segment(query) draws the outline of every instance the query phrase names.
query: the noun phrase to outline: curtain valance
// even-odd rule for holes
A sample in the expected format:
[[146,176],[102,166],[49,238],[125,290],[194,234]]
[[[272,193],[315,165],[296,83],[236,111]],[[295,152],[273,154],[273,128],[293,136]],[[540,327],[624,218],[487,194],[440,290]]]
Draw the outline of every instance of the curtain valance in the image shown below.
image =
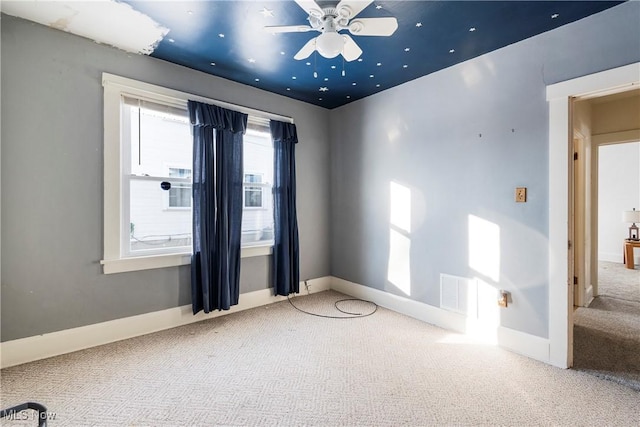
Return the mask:
[[273,141],[280,141],[284,143],[298,143],[297,130],[294,124],[278,121],[272,120],[270,122],[270,130]]
[[227,109],[217,106],[189,100],[188,107],[191,125],[200,127],[209,126],[219,130],[225,130],[234,133],[245,133],[247,128],[248,115],[243,113]]

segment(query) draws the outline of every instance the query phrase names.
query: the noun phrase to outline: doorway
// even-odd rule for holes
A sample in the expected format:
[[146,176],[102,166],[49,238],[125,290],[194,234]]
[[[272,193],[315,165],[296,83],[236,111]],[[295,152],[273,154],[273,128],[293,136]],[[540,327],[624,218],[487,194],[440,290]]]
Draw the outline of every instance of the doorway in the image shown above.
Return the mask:
[[[573,152],[572,124],[573,99],[577,97],[595,97],[632,90],[640,87],[640,62],[547,86],[547,99],[549,107],[549,275],[548,307],[549,311],[549,363],[559,367],[567,368],[573,365],[574,270],[573,229]],[[636,139],[640,139],[640,129],[633,132],[639,135]]]
[[640,269],[629,269],[622,263],[622,250],[628,224],[622,222],[622,213],[640,206],[640,144],[637,140],[640,129],[640,90],[634,89],[613,94],[574,100],[573,116],[574,174],[574,237],[575,241],[574,262],[574,303],[576,308],[573,318],[573,368],[627,385],[640,391],[640,361],[637,356],[640,351]]

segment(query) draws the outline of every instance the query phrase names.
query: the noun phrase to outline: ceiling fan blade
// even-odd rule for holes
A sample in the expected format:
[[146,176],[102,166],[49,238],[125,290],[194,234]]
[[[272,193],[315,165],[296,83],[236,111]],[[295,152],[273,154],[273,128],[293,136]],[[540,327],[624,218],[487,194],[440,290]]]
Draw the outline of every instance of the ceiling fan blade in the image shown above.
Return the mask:
[[295,0],[296,3],[311,16],[313,16],[317,18],[321,18],[324,14],[321,7],[313,0]]
[[305,59],[309,57],[316,49],[316,41],[317,37],[316,37],[310,40],[298,51],[294,57],[294,59],[299,60]]
[[309,26],[303,25],[295,25],[291,26],[265,26],[264,29],[267,32],[275,34],[276,33],[302,32],[305,32],[313,30],[313,28]]
[[361,18],[351,21],[348,28],[351,34],[359,36],[389,36],[393,34],[398,27],[397,19],[393,17],[383,17],[381,18]]
[[346,18],[351,19],[357,15],[369,5],[374,1],[372,0],[342,0],[336,7],[338,15]]
[[345,39],[345,43],[342,54],[345,60],[349,62],[354,60],[358,58],[363,52],[356,43],[349,35],[343,34],[343,36]]

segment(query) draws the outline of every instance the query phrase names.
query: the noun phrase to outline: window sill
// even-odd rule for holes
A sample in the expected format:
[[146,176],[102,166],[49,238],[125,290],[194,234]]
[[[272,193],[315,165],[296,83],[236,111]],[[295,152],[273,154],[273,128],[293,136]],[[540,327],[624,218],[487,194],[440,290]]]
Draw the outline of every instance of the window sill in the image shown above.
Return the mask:
[[[109,260],[101,260],[100,263],[103,267],[103,274],[109,274],[154,269],[186,265],[190,265],[191,259],[191,253],[180,253],[178,254],[169,254],[138,257],[125,258]],[[241,250],[241,258],[245,258],[271,255],[273,250],[272,243],[267,246],[255,246],[243,247]]]

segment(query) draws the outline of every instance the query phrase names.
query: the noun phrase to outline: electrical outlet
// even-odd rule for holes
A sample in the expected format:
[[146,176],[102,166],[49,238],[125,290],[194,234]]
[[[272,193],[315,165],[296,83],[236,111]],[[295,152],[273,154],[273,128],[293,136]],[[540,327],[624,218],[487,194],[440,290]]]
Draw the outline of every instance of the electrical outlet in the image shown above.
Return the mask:
[[509,293],[505,291],[500,291],[498,302],[498,306],[503,307],[501,308],[506,308],[508,307]]
[[518,202],[526,202],[526,187],[517,187],[515,193],[515,201]]

